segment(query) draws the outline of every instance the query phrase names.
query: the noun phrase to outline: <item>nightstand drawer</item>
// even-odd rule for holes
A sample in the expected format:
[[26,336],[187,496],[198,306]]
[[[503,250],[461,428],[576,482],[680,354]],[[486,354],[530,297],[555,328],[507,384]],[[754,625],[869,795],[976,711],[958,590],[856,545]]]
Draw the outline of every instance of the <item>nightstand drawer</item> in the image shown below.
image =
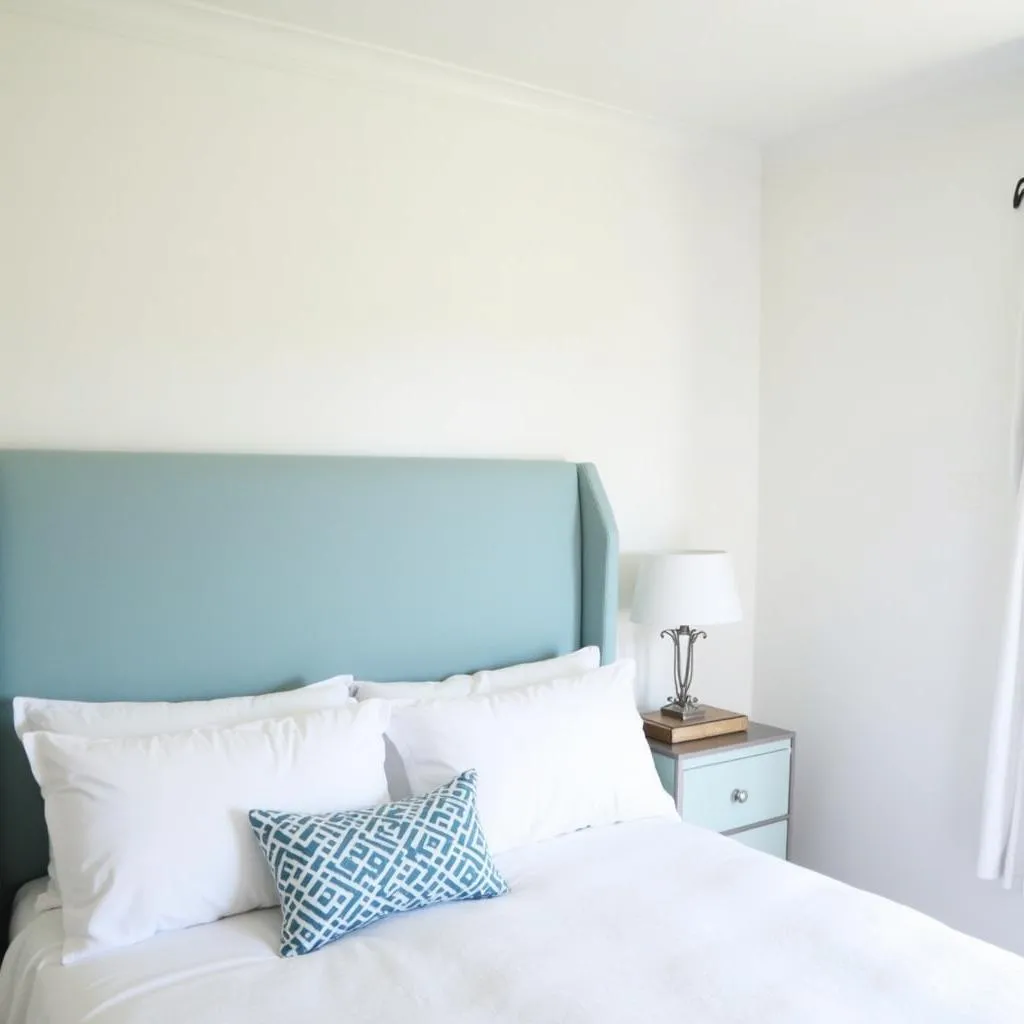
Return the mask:
[[788,821],[785,820],[766,825],[750,828],[730,835],[731,838],[761,852],[767,853],[782,859],[786,859],[788,833]]
[[789,805],[790,749],[785,749],[763,754],[719,762],[711,765],[686,767],[682,774],[682,816],[685,821],[721,832],[788,815]]

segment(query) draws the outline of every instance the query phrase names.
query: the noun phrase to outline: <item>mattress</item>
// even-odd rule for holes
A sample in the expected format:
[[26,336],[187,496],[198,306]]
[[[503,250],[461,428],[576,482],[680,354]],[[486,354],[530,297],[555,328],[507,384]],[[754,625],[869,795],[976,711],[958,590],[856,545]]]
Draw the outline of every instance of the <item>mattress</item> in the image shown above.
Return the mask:
[[66,968],[59,964],[60,914],[46,911],[22,926],[0,970],[0,1007],[7,1008],[7,1024],[213,1024],[279,1024],[284,1020],[344,1019],[347,1024],[608,1024],[676,1017],[690,1024],[792,1024],[1005,1022],[1020,1019],[1024,998],[1024,959],[947,928],[912,910],[857,890],[695,827],[668,821],[645,821],[582,832],[505,854],[497,859],[512,888],[508,897],[435,907],[382,921],[306,957],[284,960],[277,956],[279,911],[260,911],[152,939]]

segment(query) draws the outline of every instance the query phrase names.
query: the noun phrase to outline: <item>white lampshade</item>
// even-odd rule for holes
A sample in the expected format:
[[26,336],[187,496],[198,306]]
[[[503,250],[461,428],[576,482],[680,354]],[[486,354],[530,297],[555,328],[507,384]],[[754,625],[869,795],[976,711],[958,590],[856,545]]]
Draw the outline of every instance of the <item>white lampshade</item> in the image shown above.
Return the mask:
[[651,555],[642,563],[635,587],[631,616],[632,622],[660,628],[673,628],[684,625],[693,626],[712,625],[739,621],[742,616],[730,554],[719,551],[685,551]]

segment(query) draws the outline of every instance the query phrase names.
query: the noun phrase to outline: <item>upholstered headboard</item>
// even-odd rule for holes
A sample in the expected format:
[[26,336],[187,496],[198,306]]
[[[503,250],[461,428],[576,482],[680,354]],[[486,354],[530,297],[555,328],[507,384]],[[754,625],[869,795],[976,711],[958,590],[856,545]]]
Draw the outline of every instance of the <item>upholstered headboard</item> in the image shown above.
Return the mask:
[[46,842],[41,800],[11,725],[11,698],[17,694],[82,699],[193,699],[264,691],[346,672],[378,680],[423,679],[554,655],[587,644],[600,644],[605,662],[614,658],[617,587],[617,540],[614,519],[594,466],[561,462],[280,456],[36,452],[0,451],[0,909],[6,912],[16,885],[45,872]]

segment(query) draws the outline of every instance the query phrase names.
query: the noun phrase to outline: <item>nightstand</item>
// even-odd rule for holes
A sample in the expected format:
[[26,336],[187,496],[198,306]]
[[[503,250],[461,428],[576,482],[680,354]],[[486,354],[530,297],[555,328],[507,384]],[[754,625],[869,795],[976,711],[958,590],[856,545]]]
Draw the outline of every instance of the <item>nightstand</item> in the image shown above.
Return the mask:
[[684,821],[720,832],[761,851],[783,858],[788,858],[793,752],[795,735],[791,732],[751,722],[748,731],[672,745],[648,740],[660,778],[667,791],[671,794]]

